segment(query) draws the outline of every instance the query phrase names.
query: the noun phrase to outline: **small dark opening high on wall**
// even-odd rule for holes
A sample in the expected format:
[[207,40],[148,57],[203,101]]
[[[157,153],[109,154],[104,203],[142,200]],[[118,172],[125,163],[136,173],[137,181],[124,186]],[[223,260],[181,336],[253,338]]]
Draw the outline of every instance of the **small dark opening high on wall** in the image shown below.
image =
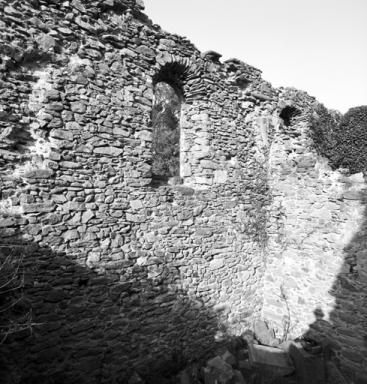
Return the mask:
[[300,111],[295,107],[291,106],[285,106],[287,107],[283,108],[279,116],[283,121],[285,126],[289,127],[288,126],[292,125],[293,121],[296,116],[300,115]]
[[240,89],[244,90],[249,86],[250,82],[250,81],[246,76],[242,75],[236,78],[236,84]]
[[152,155],[153,160],[152,167],[152,184],[156,185],[165,184],[172,178],[179,178],[180,172],[180,126],[179,126],[181,107],[181,98],[175,87],[163,81],[155,84],[155,100],[152,112],[153,139],[152,146]]

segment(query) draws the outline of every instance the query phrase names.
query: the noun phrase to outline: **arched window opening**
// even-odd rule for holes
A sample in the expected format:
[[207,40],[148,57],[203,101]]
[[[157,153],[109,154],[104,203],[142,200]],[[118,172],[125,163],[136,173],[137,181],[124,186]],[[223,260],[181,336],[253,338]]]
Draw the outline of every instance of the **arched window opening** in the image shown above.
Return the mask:
[[175,91],[179,98],[183,98],[183,87],[184,79],[186,78],[188,70],[185,66],[180,63],[172,62],[173,63],[168,63],[163,66],[160,70],[153,78],[153,84],[157,85],[159,82],[164,82],[170,85]]
[[294,118],[300,115],[301,113],[296,107],[290,106],[285,106],[287,107],[283,108],[279,116],[283,120],[284,124],[284,125],[288,127],[292,125],[294,121]]
[[180,179],[180,125],[179,127],[181,108],[181,95],[177,92],[176,87],[164,81],[160,81],[155,84],[154,94],[155,98],[153,106],[152,115],[153,138],[152,141],[152,156],[153,160],[152,167],[152,183],[155,185],[167,184],[170,180],[177,184]]

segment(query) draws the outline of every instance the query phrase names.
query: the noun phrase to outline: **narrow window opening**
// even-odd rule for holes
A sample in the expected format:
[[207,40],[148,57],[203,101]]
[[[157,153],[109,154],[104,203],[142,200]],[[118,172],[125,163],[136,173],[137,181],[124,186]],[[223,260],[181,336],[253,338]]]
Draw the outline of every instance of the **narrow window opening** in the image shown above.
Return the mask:
[[157,186],[168,183],[173,184],[179,183],[180,179],[180,128],[181,98],[177,88],[164,81],[156,82],[154,92],[155,100],[153,105],[152,116],[153,137],[152,148],[153,161],[152,164],[152,184]]

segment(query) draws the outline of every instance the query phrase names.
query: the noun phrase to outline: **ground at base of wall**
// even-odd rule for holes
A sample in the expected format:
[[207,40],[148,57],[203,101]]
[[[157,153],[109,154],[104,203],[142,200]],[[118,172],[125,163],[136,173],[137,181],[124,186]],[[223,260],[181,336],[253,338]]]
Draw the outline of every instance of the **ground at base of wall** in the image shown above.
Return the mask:
[[[326,355],[324,347],[304,340],[298,341],[288,340],[275,346],[260,344],[257,335],[248,330],[240,337],[231,337],[224,342],[218,343],[214,356],[190,363],[176,375],[169,377],[162,377],[157,373],[151,376],[141,377],[136,371],[127,384],[351,384],[355,382],[345,380],[334,362]],[[274,344],[275,340],[270,340]]]

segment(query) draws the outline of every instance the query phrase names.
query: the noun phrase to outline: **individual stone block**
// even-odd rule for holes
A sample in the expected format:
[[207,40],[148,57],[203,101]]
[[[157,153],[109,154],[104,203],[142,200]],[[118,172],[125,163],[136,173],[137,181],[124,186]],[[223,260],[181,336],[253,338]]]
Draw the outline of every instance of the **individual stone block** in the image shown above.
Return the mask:
[[54,203],[51,201],[47,201],[49,202],[39,203],[23,204],[23,209],[24,213],[33,213],[50,212],[54,210]]
[[114,147],[98,147],[94,149],[94,153],[103,155],[108,156],[118,156],[122,154],[123,152],[124,151],[120,148]]
[[95,216],[94,212],[90,210],[88,210],[84,212],[82,216],[82,223],[85,224]]
[[226,183],[228,179],[228,172],[224,170],[215,170],[214,173],[214,183],[220,183],[218,184]]
[[43,33],[37,37],[36,40],[37,43],[39,48],[44,51],[48,51],[52,49],[56,46],[56,40],[51,36]]
[[62,234],[62,238],[63,237],[65,241],[75,240],[79,238],[79,233],[75,230],[68,230]]
[[75,102],[71,103],[71,110],[72,112],[81,113],[85,113],[87,108],[87,107],[84,103],[80,102]]
[[254,324],[254,331],[256,338],[261,344],[265,345],[274,346],[279,344],[277,340],[276,341],[274,331],[273,329],[269,329],[268,325],[262,320],[256,320]]
[[211,270],[215,270],[220,269],[224,267],[224,260],[222,259],[215,259],[210,262],[210,268]]
[[74,169],[81,168],[81,164],[77,163],[78,162],[66,161],[62,161],[61,163],[60,161],[60,166],[64,168]]
[[69,131],[62,129],[53,129],[50,133],[50,137],[52,137],[63,140],[72,141],[74,137],[73,133]]
[[24,174],[25,179],[26,178],[35,179],[46,179],[50,178],[53,174],[54,173],[52,170],[48,169],[32,169]]
[[0,228],[3,228],[12,226],[16,224],[16,220],[12,217],[3,218],[3,216],[0,220]]
[[248,347],[250,364],[254,367],[260,368],[272,373],[275,376],[285,376],[291,374],[294,370],[294,366],[287,353],[280,349],[267,346],[258,345],[249,343]]

